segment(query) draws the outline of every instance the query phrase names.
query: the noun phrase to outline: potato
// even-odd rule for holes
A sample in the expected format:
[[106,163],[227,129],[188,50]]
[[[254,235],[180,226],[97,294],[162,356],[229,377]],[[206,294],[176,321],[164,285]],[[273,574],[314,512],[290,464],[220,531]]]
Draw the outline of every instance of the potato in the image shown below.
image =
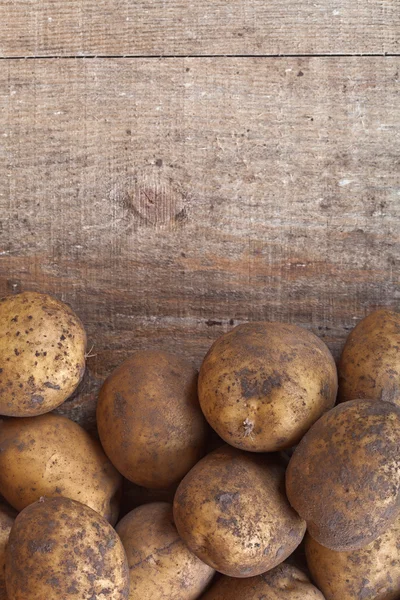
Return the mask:
[[129,598],[129,574],[126,556],[120,539],[111,526],[97,513],[85,505],[68,498],[56,497],[39,501],[27,507],[18,515],[12,528],[6,552],[6,588],[10,600],[123,600]]
[[337,391],[337,373],[333,358],[325,344],[316,336],[303,328],[283,323],[252,322],[240,325],[216,340],[203,361],[199,377],[199,400],[206,419],[221,438],[231,445],[241,449],[256,452],[275,451],[290,447],[297,443],[314,422],[326,411],[334,405]]
[[286,563],[282,563],[273,569],[263,574],[257,576],[244,579],[233,578],[225,576],[221,577],[200,600],[232,600],[236,598],[240,600],[325,600],[320,591],[313,585],[302,571],[295,567]]
[[174,520],[179,533],[191,551],[207,564],[224,574],[234,577],[248,577],[261,574],[285,560],[301,542],[305,532],[305,523],[290,506],[284,492],[284,479],[285,467],[276,455],[264,456],[246,453],[229,446],[224,446],[207,455],[187,474],[178,487],[174,501]]
[[333,550],[346,551],[363,547],[380,535],[396,518],[400,509],[400,456],[399,451],[400,429],[400,408],[389,403],[369,400],[353,400],[337,406],[322,417],[308,432],[297,447],[290,461],[286,474],[286,487],[289,500],[294,509],[306,520],[310,535],[321,544]]
[[40,415],[52,410],[61,404],[71,395],[78,385],[84,373],[85,365],[86,333],[79,319],[69,306],[48,295],[34,292],[25,292],[0,299],[0,414],[19,417]]
[[171,504],[160,502],[145,505],[133,510],[120,521],[116,529],[122,541],[127,555],[130,575],[130,600],[163,600],[167,598],[171,600],[195,600],[204,590],[213,576],[214,570],[205,564],[194,555],[190,551],[180,538],[174,524]]
[[359,322],[349,336],[344,347],[339,364],[339,398],[341,402],[359,398],[375,399],[392,402],[400,406],[400,313],[384,309],[375,311]]
[[151,488],[167,488],[179,482],[204,453],[208,428],[199,406],[196,387],[197,381],[197,372],[188,362],[171,354],[159,351],[140,351],[120,365],[106,380],[100,392],[97,413],[98,428],[101,441],[107,455],[120,472],[129,480],[141,486]]
[[7,600],[5,580],[5,560],[6,548],[8,541],[9,535],[17,513],[3,503],[0,503],[0,600]]
[[325,596],[326,600],[398,600],[400,596],[400,517],[398,517],[391,527],[373,542],[361,549],[348,552],[335,552],[320,545],[307,534],[306,538],[306,552],[309,569],[314,580]]
[[99,443],[88,434],[77,424],[62,416],[51,414],[30,418],[11,418],[0,422],[0,491],[10,504],[19,511],[43,496],[66,496],[86,504],[114,524],[117,519],[119,495],[122,478],[105,455]]

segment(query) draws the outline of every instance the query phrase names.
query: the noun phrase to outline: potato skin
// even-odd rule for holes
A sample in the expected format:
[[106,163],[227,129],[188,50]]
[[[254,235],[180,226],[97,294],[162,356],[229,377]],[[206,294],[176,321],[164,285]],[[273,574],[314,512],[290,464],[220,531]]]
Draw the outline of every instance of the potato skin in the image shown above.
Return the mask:
[[400,406],[400,313],[385,309],[378,309],[359,322],[347,338],[338,366],[339,376],[339,401],[343,402],[358,398],[363,398],[388,401]]
[[75,390],[82,378],[85,368],[86,334],[80,320],[69,306],[51,296],[34,292],[24,292],[0,299],[0,414],[9,416],[24,417],[40,415],[50,411],[63,403]]
[[214,570],[192,554],[179,536],[173,521],[172,505],[168,503],[158,502],[139,507],[124,517],[119,523],[116,528],[124,546],[127,555],[130,572],[130,600],[140,599],[145,600],[195,600],[204,591],[214,574]]
[[174,520],[179,533],[191,551],[207,564],[224,574],[233,577],[250,577],[267,571],[286,559],[300,543],[305,533],[305,523],[290,506],[284,492],[284,466],[277,455],[250,454],[225,445],[203,458],[186,476],[179,485],[174,500]]
[[13,509],[2,503],[0,503],[0,600],[7,600],[5,577],[5,562],[6,548],[10,532],[17,514]]
[[353,400],[337,406],[319,420],[303,438],[293,454],[286,472],[286,487],[289,500],[294,509],[306,520],[310,535],[321,544],[333,550],[342,551],[355,550],[368,544],[381,534],[396,518],[400,510],[400,456],[399,451],[400,429],[400,408],[390,403],[367,400]]
[[304,573],[296,567],[284,562],[273,569],[267,572],[257,576],[244,579],[233,578],[225,576],[221,577],[202,597],[201,600],[232,600],[236,598],[243,600],[325,600],[320,591],[312,584]]
[[119,366],[106,380],[100,391],[97,413],[98,429],[102,445],[110,459],[120,472],[129,480],[141,486],[149,488],[167,488],[178,482],[204,454],[208,430],[208,426],[199,406],[197,395],[197,371],[186,361],[179,357],[160,351],[142,351],[135,354]]
[[8,419],[0,422],[0,492],[14,508],[20,511],[43,496],[65,496],[86,504],[114,524],[117,518],[119,495],[122,479],[103,451],[98,441],[95,440],[77,424],[62,416],[51,414],[30,418]]
[[391,527],[373,542],[361,549],[348,552],[335,552],[324,547],[307,535],[305,543],[308,566],[313,579],[325,595],[326,600],[398,600],[400,596],[400,517],[398,517]]
[[251,322],[236,327],[216,340],[204,359],[199,376],[199,400],[206,419],[221,438],[234,447],[253,452],[268,452],[281,450],[295,445],[315,421],[335,404],[337,389],[337,373],[335,363],[327,347],[317,336],[298,326],[274,322]]
[[6,587],[10,600],[77,600],[89,599],[108,600],[126,600],[129,596],[129,574],[126,556],[120,539],[109,523],[89,507],[68,498],[56,497],[40,501],[30,505],[19,514],[12,528],[6,552]]

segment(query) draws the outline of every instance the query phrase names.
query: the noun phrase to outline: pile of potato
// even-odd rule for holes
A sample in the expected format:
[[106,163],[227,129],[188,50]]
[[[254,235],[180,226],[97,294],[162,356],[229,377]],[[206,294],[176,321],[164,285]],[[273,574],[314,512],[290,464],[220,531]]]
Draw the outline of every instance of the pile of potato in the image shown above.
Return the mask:
[[[205,357],[199,374],[186,359],[159,351],[140,350],[119,366],[105,381],[100,391],[97,409],[98,442],[73,421],[51,412],[71,395],[84,375],[87,339],[81,321],[67,305],[47,295],[28,291],[0,300],[0,415],[0,493],[6,501],[0,508],[0,600],[325,600],[400,600],[400,314],[385,309],[375,311],[357,325],[346,342],[338,368],[323,340],[301,327],[280,323],[256,322],[239,325],[216,340]],[[119,521],[121,501],[128,509]]]

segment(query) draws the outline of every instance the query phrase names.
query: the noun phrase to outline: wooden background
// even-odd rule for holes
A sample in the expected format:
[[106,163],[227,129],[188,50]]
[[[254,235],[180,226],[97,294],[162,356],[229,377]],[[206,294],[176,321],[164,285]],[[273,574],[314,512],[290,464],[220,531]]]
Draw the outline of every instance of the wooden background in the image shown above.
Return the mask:
[[0,294],[5,295],[28,289],[51,292],[72,305],[86,324],[92,349],[87,376],[78,394],[64,405],[61,411],[92,429],[97,387],[112,368],[138,348],[159,347],[186,355],[198,365],[213,339],[234,325],[250,319],[280,319],[306,326],[324,338],[336,357],[350,328],[375,306],[399,307],[400,143],[400,6],[397,0],[202,0],[0,0]]

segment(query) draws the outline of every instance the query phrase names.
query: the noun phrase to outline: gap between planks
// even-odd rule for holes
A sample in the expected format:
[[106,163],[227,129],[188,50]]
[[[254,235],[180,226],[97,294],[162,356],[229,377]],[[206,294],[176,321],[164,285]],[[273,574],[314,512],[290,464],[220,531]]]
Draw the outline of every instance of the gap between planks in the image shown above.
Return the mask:
[[56,55],[34,56],[0,56],[0,60],[6,61],[9,60],[52,60],[57,59],[68,60],[111,59],[153,59],[157,60],[164,59],[189,59],[232,58],[236,59],[251,58],[276,59],[299,58],[326,58],[330,59],[355,57],[360,58],[369,58],[373,57],[380,58],[400,57],[400,53],[342,53],[340,54],[174,54],[168,55],[164,54],[156,55],[137,55],[133,54],[113,55],[104,55],[100,54],[94,55]]

